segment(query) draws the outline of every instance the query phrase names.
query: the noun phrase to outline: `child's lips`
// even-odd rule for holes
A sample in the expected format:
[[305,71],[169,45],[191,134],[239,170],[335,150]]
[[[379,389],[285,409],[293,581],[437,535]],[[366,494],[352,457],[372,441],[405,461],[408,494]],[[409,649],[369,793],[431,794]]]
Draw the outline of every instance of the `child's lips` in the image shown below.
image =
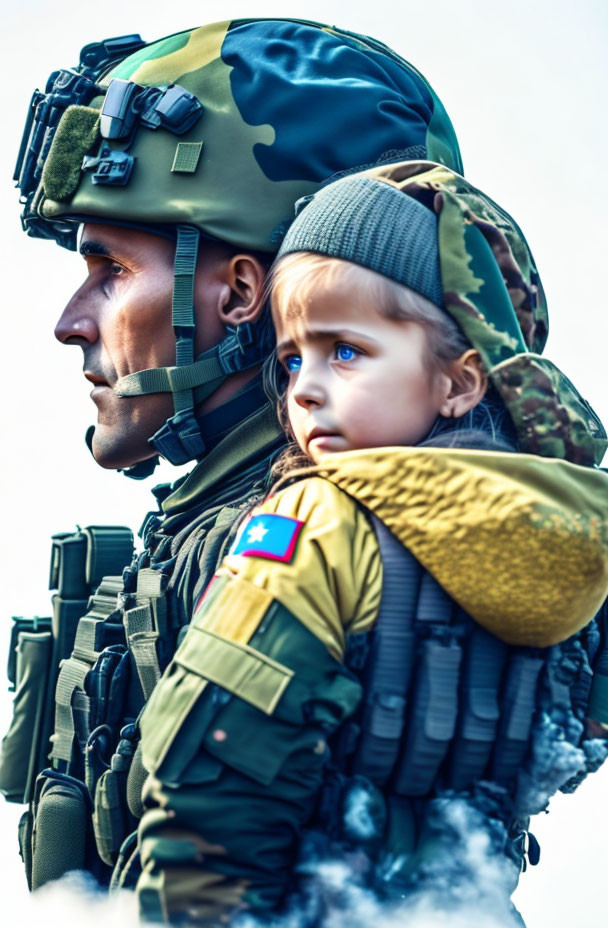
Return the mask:
[[333,432],[319,428],[315,428],[309,433],[307,441],[309,448],[314,445],[317,449],[321,448],[327,450],[333,450],[335,446],[343,442],[342,436],[337,432]]

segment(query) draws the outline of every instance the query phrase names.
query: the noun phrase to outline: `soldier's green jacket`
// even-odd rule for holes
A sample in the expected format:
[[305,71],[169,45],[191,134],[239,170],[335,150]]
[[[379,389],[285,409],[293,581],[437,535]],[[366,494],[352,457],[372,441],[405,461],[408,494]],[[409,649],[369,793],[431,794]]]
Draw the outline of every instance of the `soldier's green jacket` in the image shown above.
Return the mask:
[[[277,905],[286,889],[300,831],[310,818],[323,775],[326,738],[358,707],[362,686],[342,664],[347,636],[373,628],[381,599],[383,566],[369,512],[376,514],[472,617],[506,642],[543,647],[566,638],[590,621],[608,593],[608,474],[532,455],[436,448],[393,448],[356,451],[326,457],[321,465],[271,495],[251,515],[195,611],[191,626],[145,709],[141,725],[144,763],[150,774],[144,793],[146,809],[140,828],[143,873],[137,886],[145,915],[167,920],[186,912],[199,921],[209,923],[240,906],[261,910]],[[292,545],[272,548],[277,528],[285,530]]]

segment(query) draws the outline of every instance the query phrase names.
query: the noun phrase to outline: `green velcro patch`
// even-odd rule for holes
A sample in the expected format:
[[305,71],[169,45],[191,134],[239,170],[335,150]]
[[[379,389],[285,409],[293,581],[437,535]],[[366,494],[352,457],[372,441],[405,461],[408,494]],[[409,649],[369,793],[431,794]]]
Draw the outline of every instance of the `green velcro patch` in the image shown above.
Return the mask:
[[174,660],[184,668],[225,689],[271,716],[294,674],[292,670],[247,645],[239,644],[196,626],[192,625]]
[[100,138],[99,129],[99,111],[90,107],[74,105],[67,108],[60,121],[43,170],[42,181],[45,197],[59,202],[69,200],[76,190],[80,179],[83,157],[90,153]]
[[181,142],[177,145],[171,170],[174,173],[194,173],[197,168],[203,146],[203,141],[196,142]]

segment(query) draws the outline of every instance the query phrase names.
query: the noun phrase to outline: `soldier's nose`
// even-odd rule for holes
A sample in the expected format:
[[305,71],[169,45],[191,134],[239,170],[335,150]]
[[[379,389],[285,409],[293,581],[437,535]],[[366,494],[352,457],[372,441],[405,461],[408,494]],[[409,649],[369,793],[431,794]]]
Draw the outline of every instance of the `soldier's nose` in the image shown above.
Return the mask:
[[71,300],[67,305],[58,321],[54,331],[55,337],[62,343],[79,345],[95,343],[99,337],[99,332],[96,321],[90,314],[80,310],[76,301]]

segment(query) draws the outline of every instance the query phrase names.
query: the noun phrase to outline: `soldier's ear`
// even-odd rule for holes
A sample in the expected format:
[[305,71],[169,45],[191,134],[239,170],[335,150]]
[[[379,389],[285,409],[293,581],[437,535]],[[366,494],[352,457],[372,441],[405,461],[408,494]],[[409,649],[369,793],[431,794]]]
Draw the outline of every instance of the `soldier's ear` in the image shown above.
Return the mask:
[[257,321],[264,305],[266,269],[255,256],[243,253],[232,256],[226,265],[224,278],[226,286],[222,290],[221,304],[218,308],[222,322],[226,325],[236,326],[247,322],[252,323]]
[[449,365],[448,373],[445,377],[446,389],[444,398],[439,410],[440,414],[448,418],[460,418],[477,405],[482,399],[486,392],[488,381],[479,353],[474,349],[469,349]]

